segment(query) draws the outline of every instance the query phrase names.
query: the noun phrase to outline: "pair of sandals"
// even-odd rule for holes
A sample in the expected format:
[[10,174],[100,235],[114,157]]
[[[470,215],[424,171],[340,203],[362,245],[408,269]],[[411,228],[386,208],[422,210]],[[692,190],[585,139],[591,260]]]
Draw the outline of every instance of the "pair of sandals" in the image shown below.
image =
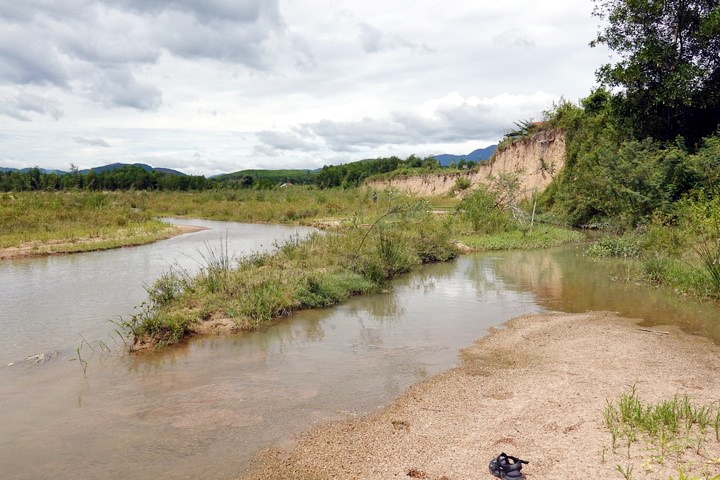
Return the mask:
[[491,474],[503,480],[521,480],[526,478],[521,471],[523,464],[528,464],[529,462],[520,459],[516,457],[507,455],[503,452],[496,458],[492,460],[489,465],[489,469]]

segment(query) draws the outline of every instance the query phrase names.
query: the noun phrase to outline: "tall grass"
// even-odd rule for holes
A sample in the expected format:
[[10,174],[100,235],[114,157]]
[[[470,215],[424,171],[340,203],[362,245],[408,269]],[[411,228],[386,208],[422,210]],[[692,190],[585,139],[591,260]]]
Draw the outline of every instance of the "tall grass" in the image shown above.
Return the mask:
[[311,187],[292,187],[268,191],[250,190],[224,190],[197,192],[151,192],[147,191],[101,192],[72,191],[56,192],[21,192],[0,194],[0,249],[28,244],[35,248],[34,253],[64,252],[102,249],[150,242],[177,232],[177,228],[158,221],[157,217],[190,217],[229,221],[317,224],[329,220],[341,220],[372,218],[402,199],[392,193],[382,193],[375,195],[363,189],[333,190],[318,190]]
[[709,199],[700,198],[683,200],[676,205],[671,215],[658,214],[654,217],[652,223],[633,233],[618,237],[602,237],[585,251],[588,255],[605,258],[611,257],[624,259],[633,274],[628,276],[629,281],[645,281],[652,284],[668,286],[681,293],[703,298],[720,299],[720,197]]
[[[71,243],[78,240],[91,241],[109,240],[130,241],[134,237],[150,237],[155,238],[175,229],[157,220],[148,212],[133,208],[119,194],[92,192],[17,192],[0,194],[0,249],[34,242],[38,244],[47,243]],[[64,247],[72,251],[72,244]]]
[[423,263],[448,260],[458,255],[442,220],[426,213],[399,211],[374,224],[358,224],[338,232],[325,234],[315,233],[304,240],[294,239],[272,253],[231,261],[225,252],[219,259],[212,255],[204,255],[205,265],[197,275],[191,276],[183,271],[169,271],[147,289],[151,301],[135,316],[128,319],[125,326],[126,332],[136,346],[147,343],[166,344],[178,341],[202,321],[217,318],[231,319],[240,330],[253,329],[300,309],[325,307],[337,304],[351,296],[379,291],[392,279]]

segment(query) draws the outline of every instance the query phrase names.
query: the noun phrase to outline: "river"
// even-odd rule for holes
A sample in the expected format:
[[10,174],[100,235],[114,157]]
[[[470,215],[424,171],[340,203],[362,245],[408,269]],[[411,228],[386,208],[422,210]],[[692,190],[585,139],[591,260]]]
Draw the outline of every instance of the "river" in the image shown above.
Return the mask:
[[[28,288],[15,287],[11,296],[3,287],[0,323],[14,338],[2,338],[6,368],[0,368],[0,466],[6,478],[154,478],[236,478],[246,471],[253,456],[262,448],[278,443],[287,445],[295,435],[323,421],[360,415],[390,402],[407,387],[453,366],[458,360],[458,350],[514,316],[544,311],[615,310],[626,316],[646,318],[647,325],[673,323],[690,332],[708,335],[718,342],[717,310],[710,305],[675,298],[661,291],[625,282],[617,265],[589,260],[576,248],[539,252],[513,252],[464,256],[453,262],[425,267],[394,282],[392,292],[355,298],[335,308],[301,312],[261,331],[246,334],[203,338],[155,354],[136,356],[123,355],[108,320],[127,314],[145,297],[143,287],[176,261],[188,268],[197,265],[199,252],[224,236],[231,251],[241,255],[257,249],[267,249],[283,238],[307,232],[279,227],[191,221],[210,230],[131,249],[0,263],[0,278],[5,286],[15,280]],[[6,311],[31,312],[21,323]]]

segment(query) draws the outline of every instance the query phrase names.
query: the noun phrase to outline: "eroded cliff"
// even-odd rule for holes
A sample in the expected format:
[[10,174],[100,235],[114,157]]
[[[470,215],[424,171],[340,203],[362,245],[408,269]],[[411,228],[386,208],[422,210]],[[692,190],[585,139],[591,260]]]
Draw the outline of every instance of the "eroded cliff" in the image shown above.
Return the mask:
[[[544,190],[565,165],[565,135],[559,130],[546,130],[524,139],[520,139],[499,149],[492,158],[472,171],[446,174],[441,173],[401,177],[385,180],[367,182],[368,187],[380,190],[394,189],[407,194],[425,196],[460,194],[464,191],[474,189],[481,185],[494,185],[501,178],[515,177],[518,182],[518,189],[514,198],[519,199],[527,198]],[[469,183],[469,187],[463,189],[460,185]]]

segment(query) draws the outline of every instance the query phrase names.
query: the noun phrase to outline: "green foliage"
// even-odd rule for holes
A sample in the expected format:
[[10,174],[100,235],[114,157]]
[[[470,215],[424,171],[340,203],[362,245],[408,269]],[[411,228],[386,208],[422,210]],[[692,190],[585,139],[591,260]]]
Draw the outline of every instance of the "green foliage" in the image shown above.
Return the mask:
[[546,225],[536,225],[531,228],[517,228],[507,231],[491,234],[469,235],[461,237],[461,242],[476,251],[508,250],[513,249],[535,249],[548,248],[570,243],[583,241],[583,235],[575,231]]
[[678,200],[701,191],[706,195],[714,195],[718,187],[720,154],[720,140],[717,136],[705,139],[695,153],[688,153],[681,143],[661,143],[650,139],[636,140],[623,129],[619,114],[613,105],[608,92],[599,89],[581,102],[584,109],[565,102],[555,106],[553,111],[547,113],[549,123],[566,131],[566,166],[553,183],[540,197],[540,207],[562,217],[573,226],[600,226],[620,231],[630,230],[651,222],[654,216],[670,214]]
[[297,298],[300,308],[325,308],[337,304],[348,297],[374,291],[377,289],[377,285],[373,283],[361,275],[353,272],[344,272],[336,274],[320,275],[311,274],[300,284],[296,293]]
[[634,385],[630,392],[622,395],[616,402],[609,402],[603,414],[606,426],[611,435],[611,451],[615,452],[619,441],[623,441],[627,449],[627,455],[630,459],[630,450],[633,445],[640,442],[650,445],[654,460],[660,463],[670,454],[680,456],[687,448],[693,448],[698,455],[703,445],[707,441],[719,440],[716,425],[720,416],[720,404],[716,403],[697,405],[687,396],[676,396],[670,400],[663,400],[656,403],[645,403],[639,397]]
[[[202,267],[197,275],[189,275],[185,272],[171,272],[164,275],[148,290],[150,302],[144,312],[126,322],[126,332],[135,343],[158,340],[164,343],[180,340],[176,333],[192,329],[192,322],[180,323],[186,319],[230,318],[241,328],[252,329],[298,309],[327,307],[354,295],[378,291],[391,279],[410,270],[421,263],[448,260],[458,254],[450,239],[448,220],[437,218],[426,211],[427,205],[418,203],[392,207],[368,226],[366,221],[358,221],[352,226],[330,234],[315,234],[303,239],[293,238],[272,254],[251,256],[232,266],[225,248],[209,249],[201,258]],[[163,321],[172,322],[166,327],[161,327]]]
[[369,177],[392,173],[407,172],[418,173],[435,171],[440,168],[438,161],[434,157],[420,158],[413,155],[404,160],[394,156],[386,158],[368,159],[335,166],[326,166],[317,174],[316,183],[320,188],[342,187],[347,188],[361,185]]
[[458,210],[472,225],[473,232],[478,233],[492,234],[507,229],[511,223],[511,215],[508,209],[498,203],[497,197],[490,192],[487,188],[479,188],[461,202],[458,206]]
[[317,174],[309,170],[292,169],[264,170],[256,170],[243,170],[236,172],[216,176],[211,179],[213,183],[222,188],[254,188],[263,189],[274,188],[284,184],[303,185],[314,184]]
[[162,274],[150,287],[146,287],[146,291],[149,299],[152,305],[159,307],[166,305],[176,299],[183,291],[187,285],[184,276],[175,270],[171,270]]
[[634,236],[624,236],[620,237],[603,237],[586,249],[586,253],[591,256],[599,257],[632,258],[638,258],[642,252],[642,248],[639,238]]
[[467,190],[471,185],[471,180],[466,177],[458,177],[455,182],[455,189],[460,191]]
[[176,312],[166,313],[147,303],[140,304],[139,311],[120,322],[120,327],[136,341],[143,341],[155,346],[163,346],[177,343],[183,339],[189,332],[191,323],[195,321],[184,312]]
[[117,168],[97,172],[92,170],[84,174],[78,173],[76,169],[67,174],[43,173],[37,168],[19,171],[0,172],[0,191],[50,191],[84,189],[98,191],[137,190],[199,190],[211,188],[213,184],[202,176],[189,176],[155,170],[150,171],[138,165],[125,165]]
[[0,248],[32,243],[38,253],[50,251],[65,252],[107,248],[143,243],[165,237],[176,229],[157,220],[149,212],[131,207],[128,200],[115,193],[69,191],[65,192],[20,192],[0,194]]
[[660,141],[674,141],[676,137],[684,137],[687,147],[694,149],[701,138],[710,135],[720,124],[720,5],[715,0],[674,0],[670,1],[648,0],[631,1],[625,0],[596,0],[595,15],[608,22],[591,45],[605,44],[620,57],[616,64],[606,64],[597,71],[598,80],[605,86],[621,88],[614,96],[613,102],[620,113],[624,123],[638,139],[650,137]]

